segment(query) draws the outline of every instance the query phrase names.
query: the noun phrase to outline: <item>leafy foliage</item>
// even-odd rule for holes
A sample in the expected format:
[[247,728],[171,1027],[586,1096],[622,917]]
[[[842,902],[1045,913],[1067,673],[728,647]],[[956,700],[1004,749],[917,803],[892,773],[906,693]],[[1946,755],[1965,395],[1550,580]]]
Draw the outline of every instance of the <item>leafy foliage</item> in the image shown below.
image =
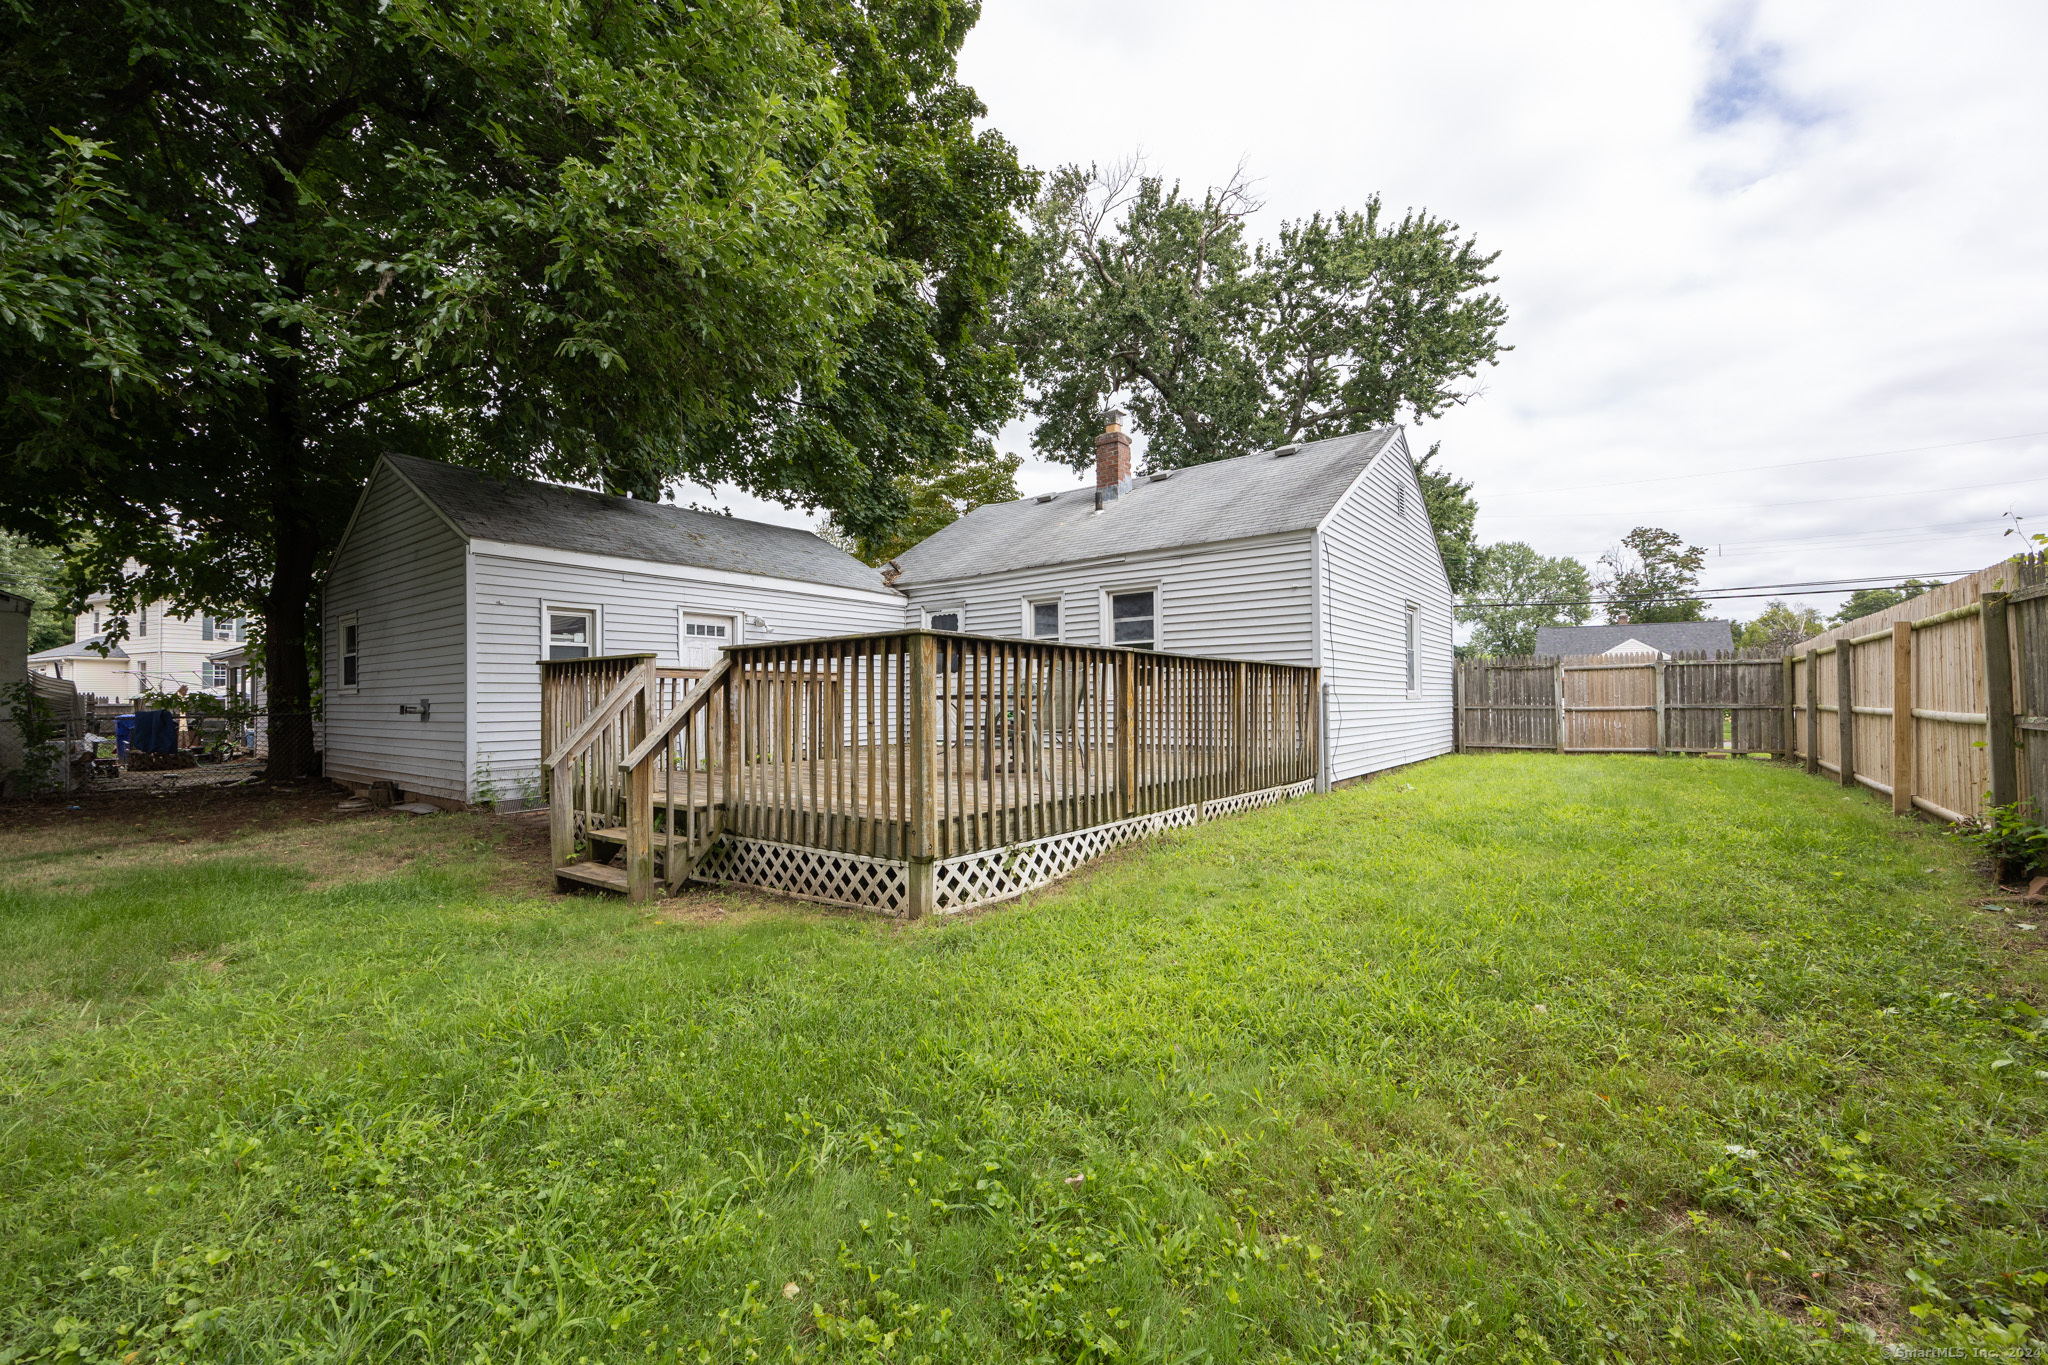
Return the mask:
[[1826,629],[1826,623],[1816,610],[1803,604],[1792,606],[1780,600],[1771,600],[1757,618],[1742,625],[1737,632],[1735,642],[1738,648],[1788,651],[1800,642],[1819,634]]
[[1703,620],[1706,602],[1695,594],[1706,553],[1702,547],[1688,547],[1677,534],[1657,528],[1637,527],[1600,558],[1601,574],[1595,585],[1598,592],[1607,599],[1608,622],[1615,624],[1693,621]]
[[934,477],[899,476],[898,484],[906,509],[903,517],[874,534],[851,534],[830,517],[818,528],[821,535],[867,563],[881,566],[979,506],[1015,500],[1019,496],[1015,476],[1022,463],[1019,455],[991,455],[967,458]]
[[943,464],[1013,403],[1008,355],[985,335],[986,301],[1001,287],[1007,212],[1030,188],[1001,137],[971,129],[980,107],[953,76],[952,57],[976,11],[931,0],[869,6],[718,0],[701,5],[329,0],[287,11],[242,0],[211,6],[124,7],[69,3],[0,9],[9,92],[0,103],[0,353],[8,379],[0,436],[8,524],[53,543],[86,526],[95,536],[73,588],[109,588],[117,616],[158,598],[188,609],[262,608],[275,771],[298,771],[308,762],[312,583],[375,453],[395,450],[654,497],[671,478],[728,481],[875,524],[897,513],[896,475]]
[[2048,870],[2048,829],[2036,815],[2033,801],[2027,800],[2000,805],[1985,805],[1978,815],[1954,828],[1957,837],[1994,860],[2001,876],[2027,877]]
[[1838,625],[1889,609],[1941,585],[1941,581],[1909,578],[1894,588],[1861,589],[1851,594],[1831,618]]
[[28,648],[32,653],[72,642],[75,630],[74,616],[63,608],[69,596],[63,585],[63,571],[56,552],[37,544],[25,536],[0,529],[0,590],[31,599],[34,604],[30,622]]
[[1415,472],[1452,592],[1461,593],[1470,589],[1483,563],[1484,549],[1478,545],[1475,528],[1478,505],[1472,494],[1472,483],[1430,465],[1440,451],[1440,442],[1415,464]]
[[1132,162],[1106,170],[1068,165],[1049,176],[1033,207],[1031,236],[1020,260],[1009,313],[1009,332],[1032,390],[1026,406],[1039,420],[1033,446],[1047,459],[1084,469],[1091,460],[1098,413],[1106,404],[1128,408],[1146,437],[1146,459],[1156,467],[1185,466],[1283,443],[1359,432],[1401,419],[1431,417],[1470,397],[1469,380],[1498,357],[1506,307],[1487,290],[1493,260],[1452,224],[1416,211],[1392,222],[1375,196],[1361,209],[1282,224],[1271,243],[1248,242],[1244,220],[1258,208],[1242,173],[1196,200]]
[[1507,542],[1487,547],[1474,582],[1466,591],[1458,610],[1458,618],[1474,624],[1473,644],[1480,653],[1491,656],[1532,655],[1536,650],[1536,637],[1539,627],[1584,625],[1592,615],[1590,578],[1584,565],[1569,557],[1546,557],[1524,542]]

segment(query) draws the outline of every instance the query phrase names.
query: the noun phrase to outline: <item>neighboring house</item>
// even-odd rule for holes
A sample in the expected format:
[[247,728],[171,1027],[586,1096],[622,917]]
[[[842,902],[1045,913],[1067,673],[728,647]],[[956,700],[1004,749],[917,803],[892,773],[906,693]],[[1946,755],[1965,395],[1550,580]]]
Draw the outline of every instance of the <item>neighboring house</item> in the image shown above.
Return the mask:
[[1132,474],[1130,441],[1115,413],[1098,439],[1096,486],[977,508],[897,558],[890,581],[913,601],[910,624],[967,632],[1320,666],[1326,780],[1342,780],[1452,750],[1452,596],[1402,430],[1387,428],[1138,477]]
[[326,775],[361,788],[384,779],[411,796],[458,804],[537,790],[540,731],[539,660],[650,652],[665,666],[706,668],[728,644],[902,628],[905,601],[872,569],[806,531],[524,480],[502,480],[474,471],[412,457],[389,455],[378,460],[324,576],[323,675]]
[[1703,621],[1560,627],[1550,626],[1538,627],[1535,653],[1543,656],[1613,654],[1635,654],[1724,653],[1733,651],[1733,623],[1724,619]]
[[33,654],[28,662],[36,672],[75,683],[78,691],[125,702],[149,691],[175,691],[180,685],[191,691],[224,692],[227,672],[210,657],[229,644],[247,638],[244,618],[221,618],[200,614],[184,617],[173,615],[167,602],[147,603],[128,620],[128,637],[100,652],[111,613],[106,595],[97,595],[87,601],[87,610],[74,619],[75,642]]

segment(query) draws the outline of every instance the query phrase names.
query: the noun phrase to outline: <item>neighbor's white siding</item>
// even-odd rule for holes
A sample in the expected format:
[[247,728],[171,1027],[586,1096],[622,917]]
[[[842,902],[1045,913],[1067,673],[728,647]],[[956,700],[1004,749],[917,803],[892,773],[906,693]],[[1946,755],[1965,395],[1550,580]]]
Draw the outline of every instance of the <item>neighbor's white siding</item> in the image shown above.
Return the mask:
[[[1330,780],[1337,781],[1446,753],[1452,750],[1452,597],[1404,442],[1388,446],[1325,519],[1321,531],[1323,656]],[[1419,605],[1420,696],[1411,698],[1406,687],[1404,612],[1409,601]]]
[[740,644],[901,629],[904,601],[892,593],[861,594],[773,578],[698,573],[685,568],[642,570],[625,561],[569,563],[478,547],[472,553],[475,743],[472,786],[487,781],[500,801],[538,794],[541,615],[544,605],[596,608],[600,614],[598,651],[605,654],[654,653],[665,667],[679,664],[680,612],[741,617]]
[[1056,596],[1062,601],[1062,641],[1072,644],[1111,644],[1104,626],[1104,602],[1108,592],[1150,587],[1157,591],[1158,648],[1167,651],[1306,665],[1311,662],[1314,647],[1311,537],[1302,532],[1131,555],[1121,562],[1098,561],[1011,571],[962,581],[904,587],[913,602],[909,623],[922,624],[922,613],[965,604],[965,632],[1013,637],[1025,634],[1024,604]]
[[[326,576],[323,616],[323,672],[326,775],[342,783],[389,780],[409,794],[467,800],[464,697],[465,693],[464,540],[401,478],[380,463],[362,499],[352,525]],[[359,628],[359,685],[352,690],[341,686],[340,624],[352,612]],[[423,697],[433,702],[430,721],[399,713],[399,705],[417,705]]]

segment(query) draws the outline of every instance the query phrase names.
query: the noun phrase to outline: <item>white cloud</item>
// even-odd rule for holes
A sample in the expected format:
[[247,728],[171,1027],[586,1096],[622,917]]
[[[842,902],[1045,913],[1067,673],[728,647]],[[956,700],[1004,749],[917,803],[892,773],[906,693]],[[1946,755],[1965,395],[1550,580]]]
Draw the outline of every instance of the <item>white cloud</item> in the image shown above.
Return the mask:
[[[1472,403],[1414,434],[1444,444],[1443,464],[1477,481],[1484,535],[1590,559],[1638,523],[1661,525],[1720,550],[1708,582],[1724,585],[1970,568],[2001,554],[2000,513],[2035,513],[2048,530],[2048,482],[1973,487],[2048,475],[2048,436],[1750,473],[1744,467],[2048,431],[2047,85],[2036,68],[2048,39],[2048,10],[2036,4],[1759,3],[1724,7],[1596,0],[1560,7],[1481,0],[1435,4],[987,1],[962,69],[1030,164],[1113,159],[1141,148],[1156,167],[1199,188],[1247,157],[1268,206],[1259,226],[1381,195],[1390,208],[1423,207],[1458,222],[1496,250],[1514,347]],[[1071,471],[1034,464],[1026,491],[1073,485]],[[1012,427],[1003,444],[1024,451],[1029,431]]]

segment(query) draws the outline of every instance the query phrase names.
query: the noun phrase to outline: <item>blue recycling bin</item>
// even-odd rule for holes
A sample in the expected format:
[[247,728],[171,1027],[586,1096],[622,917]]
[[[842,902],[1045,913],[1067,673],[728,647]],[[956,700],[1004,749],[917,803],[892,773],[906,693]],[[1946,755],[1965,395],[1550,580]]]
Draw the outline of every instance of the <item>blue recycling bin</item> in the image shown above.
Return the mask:
[[126,758],[133,738],[136,721],[135,714],[125,714],[115,717],[114,734],[117,750],[117,758]]

